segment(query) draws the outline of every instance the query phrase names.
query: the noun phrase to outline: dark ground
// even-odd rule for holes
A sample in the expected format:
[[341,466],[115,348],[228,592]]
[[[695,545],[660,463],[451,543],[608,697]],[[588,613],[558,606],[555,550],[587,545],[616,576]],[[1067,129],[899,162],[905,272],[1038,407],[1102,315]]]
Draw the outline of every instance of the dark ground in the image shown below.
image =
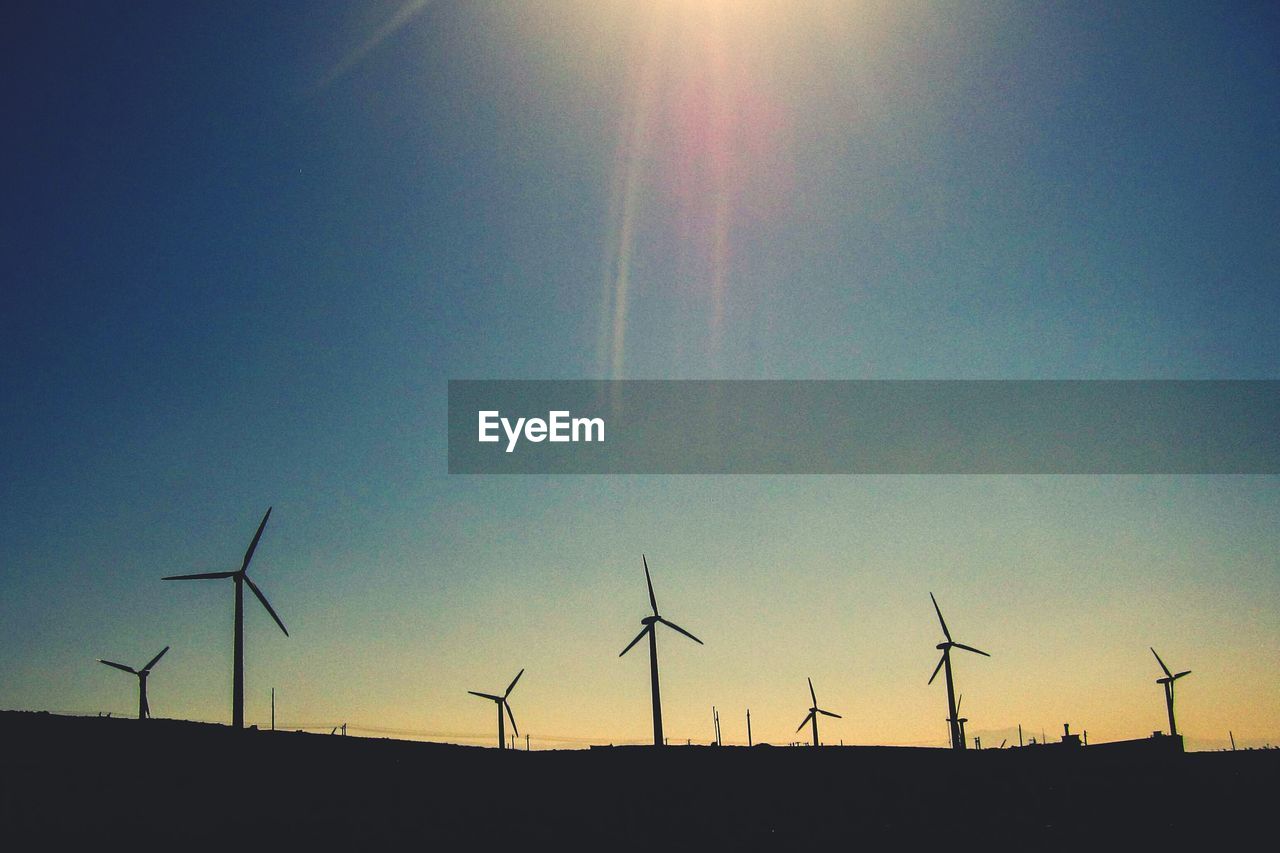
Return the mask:
[[498,842],[545,840],[569,846],[624,847],[664,839],[684,848],[688,843],[765,842],[786,848],[809,841],[908,849],[941,839],[961,850],[980,844],[1034,850],[1061,842],[1106,848],[1131,839],[1146,849],[1171,841],[1178,850],[1211,837],[1223,844],[1270,836],[1280,789],[1280,750],[1182,754],[1169,739],[1068,749],[1055,746],[957,753],[939,749],[881,748],[626,748],[527,753],[389,740],[248,730],[174,721],[65,717],[27,712],[0,712],[3,762],[0,766],[0,844],[103,846],[205,847],[213,845],[404,848],[443,842],[449,850],[466,843],[488,849]]

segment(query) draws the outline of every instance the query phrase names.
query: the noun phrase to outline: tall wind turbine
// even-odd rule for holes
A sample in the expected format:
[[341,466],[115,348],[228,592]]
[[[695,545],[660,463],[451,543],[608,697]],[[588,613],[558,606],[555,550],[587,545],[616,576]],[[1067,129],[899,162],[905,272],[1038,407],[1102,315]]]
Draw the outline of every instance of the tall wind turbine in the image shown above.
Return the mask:
[[246,583],[287,637],[288,631],[259,588],[247,575],[247,569],[272,510],[269,506],[245,554],[240,569],[235,571],[203,573],[164,577],[163,580],[188,580],[233,578],[234,584],[233,692],[232,726],[238,729],[243,728],[244,718],[243,625],[243,585]]
[[619,655],[623,656],[647,634],[649,639],[654,739],[654,746],[664,746],[661,709],[657,653],[656,644],[656,624],[661,623],[688,637],[698,643],[703,644],[701,640],[684,629],[660,616],[645,556],[642,554],[649,597],[653,614],[642,619],[643,629]]
[[1174,682],[1178,679],[1190,674],[1192,671],[1184,671],[1176,673],[1172,673],[1152,647],[1151,649],[1166,677],[1155,680],[1157,684],[1161,684],[1164,688],[1171,736],[1177,735],[1174,711]]
[[816,699],[816,695],[810,678],[808,682],[811,695],[812,703],[809,713],[796,730],[797,734],[807,724],[811,724],[812,728],[812,747],[819,747],[819,737],[818,730],[817,715],[821,714],[840,719],[841,715],[819,708]]
[[964,750],[966,746],[960,727],[951,665],[950,652],[953,647],[990,657],[988,653],[973,647],[953,641],[939,607],[932,593],[930,595],[946,640],[935,647],[942,652],[941,659],[927,683],[932,684],[939,671],[945,668],[949,715],[948,720],[951,736],[951,745],[953,749]]
[[137,670],[122,664],[102,659],[98,662],[138,676],[139,682],[139,708],[138,719],[143,720],[150,717],[149,705],[147,698],[147,679],[152,669],[170,648],[166,646],[141,669]]
[[473,695],[493,701],[497,704],[498,738],[498,749],[506,749],[503,709],[510,718],[515,736],[519,734],[515,719],[507,699],[524,671],[523,667],[501,696],[473,691],[467,692]]

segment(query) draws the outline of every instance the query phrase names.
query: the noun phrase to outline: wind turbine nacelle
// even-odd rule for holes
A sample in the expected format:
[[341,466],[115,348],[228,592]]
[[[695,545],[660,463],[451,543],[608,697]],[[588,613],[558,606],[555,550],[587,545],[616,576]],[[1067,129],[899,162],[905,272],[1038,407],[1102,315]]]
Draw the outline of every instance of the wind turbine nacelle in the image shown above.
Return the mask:
[[942,651],[946,651],[950,648],[952,644],[947,642],[944,642],[937,645],[935,649]]
[[641,620],[642,625],[649,626],[659,621],[659,617],[655,616],[648,616]]

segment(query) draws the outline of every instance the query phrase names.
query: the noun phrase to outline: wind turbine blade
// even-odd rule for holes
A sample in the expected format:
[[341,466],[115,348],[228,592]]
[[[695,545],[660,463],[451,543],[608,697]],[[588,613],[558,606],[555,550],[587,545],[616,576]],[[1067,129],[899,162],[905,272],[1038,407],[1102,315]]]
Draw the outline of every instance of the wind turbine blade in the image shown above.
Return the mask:
[[1173,676],[1171,672],[1159,656],[1155,651],[1153,647],[1150,647],[1153,654],[1157,660],[1163,671],[1165,672],[1166,676],[1172,678]]
[[817,705],[816,700],[816,695],[812,683],[811,678],[808,678],[808,685],[810,690],[812,702],[814,707]]
[[703,645],[703,642],[695,636],[686,630],[671,622],[658,616],[658,620],[669,627],[683,634],[698,643]]
[[963,700],[963,694],[960,694],[957,701],[956,708],[957,717],[960,712]]
[[819,708],[817,712],[834,718],[842,719],[841,715],[835,713],[820,709]]
[[159,652],[156,656],[143,667],[141,671],[145,672],[149,672],[152,668],[164,655],[171,647],[167,646]]
[[506,690],[504,694],[504,698],[509,695],[512,691],[514,687],[519,680],[525,670],[522,667],[522,669],[513,680],[510,684]]
[[801,724],[797,727],[796,731],[797,733],[802,730],[805,726],[809,724],[814,715],[812,711],[804,718]]
[[502,697],[490,694],[473,691],[467,691],[469,694],[487,699],[492,701],[499,702],[503,701]]
[[990,657],[990,654],[973,647],[957,643],[953,643],[953,647],[959,648],[985,656]]
[[1175,680],[1184,676],[1191,674],[1191,671],[1183,671],[1173,675],[1171,679]]
[[944,651],[944,655],[940,659],[931,676],[927,683],[932,685],[932,682],[936,677],[941,669],[946,659],[946,654]]
[[503,698],[502,704],[506,711],[512,726],[514,734],[518,736],[519,732],[511,707],[507,701]]
[[952,639],[944,619],[943,618],[936,600],[931,592],[929,593],[937,614],[944,634],[949,643]]
[[287,637],[289,633],[280,619],[267,600],[265,596],[253,581],[245,574],[244,579],[250,588]]
[[652,585],[650,573],[647,564],[647,558],[642,553],[642,559],[646,576],[649,597],[654,616],[658,616],[658,611],[655,594]]
[[107,665],[132,674],[138,674],[136,670],[128,666],[107,660],[99,659],[100,663]]
[[227,571],[229,572],[217,572],[190,574],[163,577],[162,580],[186,580],[209,579],[219,579],[233,577],[237,572]]
[[264,516],[245,554],[240,572],[244,572],[249,564],[255,551],[273,507],[269,507]]
[[642,630],[620,654],[619,657],[623,656],[645,636],[647,632],[652,629],[652,625],[646,625]]

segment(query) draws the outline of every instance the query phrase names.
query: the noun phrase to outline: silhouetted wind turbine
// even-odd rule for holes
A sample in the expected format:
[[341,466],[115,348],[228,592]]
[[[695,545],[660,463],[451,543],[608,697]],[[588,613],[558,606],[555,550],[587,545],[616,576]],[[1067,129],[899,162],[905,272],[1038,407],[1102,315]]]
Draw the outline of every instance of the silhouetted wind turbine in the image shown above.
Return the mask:
[[139,671],[125,665],[99,658],[100,663],[110,666],[137,676],[139,681],[139,708],[138,719],[143,720],[150,717],[149,706],[147,698],[147,679],[151,670],[171,647],[166,646]]
[[243,585],[247,583],[249,587],[287,637],[288,631],[259,588],[247,575],[247,569],[272,510],[269,506],[244,556],[241,568],[235,571],[204,573],[164,577],[163,580],[188,580],[233,578],[234,584],[233,691],[232,726],[238,729],[243,727],[244,717],[243,638]]
[[662,723],[658,667],[656,644],[656,624],[661,623],[688,637],[698,643],[703,644],[701,640],[689,632],[659,615],[646,558],[642,553],[642,557],[653,615],[642,619],[642,630],[618,656],[623,656],[647,634],[649,638],[654,739],[654,746],[664,746]]
[[1170,733],[1171,737],[1177,735],[1174,711],[1174,681],[1191,673],[1191,671],[1184,671],[1176,673],[1172,673],[1152,647],[1152,651],[1166,677],[1155,680],[1157,684],[1162,684],[1164,688],[1168,714]]
[[[963,717],[958,717],[957,721],[959,728],[961,741],[966,742],[965,724],[968,722],[968,719]],[[964,695],[961,693],[957,699],[956,708],[956,714],[959,715]]]
[[821,714],[836,718],[843,718],[838,714],[825,710],[819,708],[816,699],[816,695],[810,678],[808,682],[811,695],[812,703],[809,713],[796,730],[797,734],[807,724],[811,724],[812,728],[812,746],[816,747],[819,746],[819,739],[817,719],[817,715]]
[[941,658],[927,684],[932,683],[941,669],[945,668],[948,701],[949,721],[952,748],[962,750],[966,748],[964,738],[961,732],[958,715],[950,657],[950,651],[954,647],[990,657],[989,654],[976,648],[953,641],[939,607],[932,593],[930,595],[946,640],[935,647],[943,652]]
[[493,701],[497,704],[498,736],[498,749],[506,748],[503,710],[505,709],[507,714],[510,718],[514,733],[518,736],[518,728],[507,699],[525,670],[523,668],[512,681],[504,693],[500,696],[473,691],[468,691],[470,694]]

